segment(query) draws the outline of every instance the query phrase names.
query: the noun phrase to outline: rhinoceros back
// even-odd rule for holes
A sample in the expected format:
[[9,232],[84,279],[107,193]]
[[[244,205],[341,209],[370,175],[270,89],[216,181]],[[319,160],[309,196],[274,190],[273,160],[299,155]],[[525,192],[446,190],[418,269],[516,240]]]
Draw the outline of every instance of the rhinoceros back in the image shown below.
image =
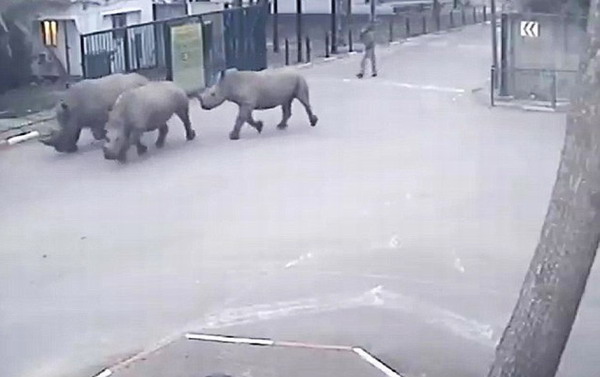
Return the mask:
[[106,122],[109,108],[112,106],[120,94],[126,90],[144,85],[149,81],[142,76],[134,73],[135,74],[114,74],[101,78],[84,80],[72,86],[66,93],[62,100],[68,107],[70,112],[77,118],[78,122],[85,126],[92,126],[96,124],[102,124]]

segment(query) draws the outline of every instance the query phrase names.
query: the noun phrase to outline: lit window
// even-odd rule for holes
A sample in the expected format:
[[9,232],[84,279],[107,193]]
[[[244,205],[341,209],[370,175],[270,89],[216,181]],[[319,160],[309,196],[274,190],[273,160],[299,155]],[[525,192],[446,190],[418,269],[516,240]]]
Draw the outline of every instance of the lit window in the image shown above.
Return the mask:
[[54,47],[58,47],[58,25],[57,21],[46,20],[41,22],[42,32],[42,38],[44,45]]

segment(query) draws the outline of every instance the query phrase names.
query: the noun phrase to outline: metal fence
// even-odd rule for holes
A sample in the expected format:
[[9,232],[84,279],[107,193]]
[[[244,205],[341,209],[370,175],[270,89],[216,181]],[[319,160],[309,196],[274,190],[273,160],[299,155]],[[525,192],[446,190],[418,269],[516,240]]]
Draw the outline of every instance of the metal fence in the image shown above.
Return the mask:
[[582,50],[585,39],[586,18],[579,17],[545,14],[533,14],[506,13],[501,15],[500,20],[501,31],[500,36],[500,64],[497,80],[492,81],[498,84],[493,86],[493,95],[517,99],[526,99],[549,102],[555,107],[557,102],[567,102],[576,79]]
[[174,18],[81,35],[81,50],[84,79],[100,77],[113,73],[140,72],[154,79],[164,79],[170,77],[170,31],[172,27],[189,23],[202,25],[204,66],[207,84],[213,82],[217,72],[228,67],[236,67],[240,69],[257,70],[266,68],[266,30],[265,25],[268,14],[268,3],[232,8],[210,13]]

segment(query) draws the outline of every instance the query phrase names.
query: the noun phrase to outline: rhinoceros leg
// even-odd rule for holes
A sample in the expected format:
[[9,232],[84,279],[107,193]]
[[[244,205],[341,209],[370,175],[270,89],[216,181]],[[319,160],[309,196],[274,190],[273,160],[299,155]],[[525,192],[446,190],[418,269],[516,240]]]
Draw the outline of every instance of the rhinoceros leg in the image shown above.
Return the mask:
[[148,148],[141,142],[142,131],[136,130],[135,130],[131,132],[129,140],[130,144],[136,144],[137,154],[140,156],[146,153]]
[[66,153],[73,153],[78,150],[77,143],[79,139],[81,132],[81,127],[77,126],[77,127],[71,130],[65,129],[63,135],[57,141],[55,145],[56,151]]
[[283,115],[281,122],[277,125],[277,128],[281,130],[286,129],[288,125],[287,123],[291,116],[291,113],[292,101],[287,101],[289,102],[286,102],[281,106]]
[[155,144],[157,148],[161,148],[164,146],[165,142],[166,135],[168,134],[169,129],[166,123],[160,127],[159,128],[158,133],[159,131],[158,137]]
[[233,130],[230,132],[229,137],[231,140],[235,140],[239,139],[239,136],[241,128],[245,123],[250,121],[252,117],[251,115],[253,110],[251,106],[245,105],[240,106],[238,116],[237,116]]
[[261,133],[263,128],[263,122],[261,121],[256,121],[253,117],[251,112],[248,121],[249,124],[259,132],[257,133]]
[[318,117],[314,115],[310,104],[308,87],[305,82],[301,87],[297,94],[296,98],[301,102],[305,109],[310,121],[311,126],[315,127],[318,121]]
[[101,141],[106,139],[106,130],[102,127],[96,127],[91,129],[94,139],[98,141]]
[[185,130],[186,134],[186,138],[189,142],[190,141],[194,139],[196,135],[195,131],[192,129],[191,124],[189,117],[189,104],[186,102],[185,106],[180,109],[177,113],[178,117],[180,118],[183,123]]

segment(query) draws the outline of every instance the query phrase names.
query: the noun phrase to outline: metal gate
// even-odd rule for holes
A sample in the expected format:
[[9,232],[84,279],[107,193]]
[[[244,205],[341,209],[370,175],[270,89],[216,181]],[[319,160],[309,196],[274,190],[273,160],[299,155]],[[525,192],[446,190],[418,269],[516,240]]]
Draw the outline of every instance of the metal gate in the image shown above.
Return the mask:
[[500,54],[500,67],[496,94],[506,97],[547,102],[554,106],[559,102],[566,102],[570,97],[571,91],[576,80],[582,48],[585,41],[585,31],[586,19],[581,17],[548,14],[530,13],[526,14],[514,13],[506,13],[501,15]]
[[225,41],[225,52],[227,68],[235,67],[241,70],[259,70],[267,68],[266,33],[266,23],[269,11],[267,2],[244,8],[236,8],[224,10]]
[[153,79],[165,79],[171,77],[170,66],[170,28],[177,25],[192,23],[202,23],[202,43],[207,86],[214,83],[219,71],[233,67],[243,70],[259,70],[267,68],[266,39],[266,22],[269,10],[267,1],[263,3],[241,7],[236,7],[216,12],[169,19],[81,35],[81,49],[83,74],[84,78],[97,78],[113,73],[140,72]]

